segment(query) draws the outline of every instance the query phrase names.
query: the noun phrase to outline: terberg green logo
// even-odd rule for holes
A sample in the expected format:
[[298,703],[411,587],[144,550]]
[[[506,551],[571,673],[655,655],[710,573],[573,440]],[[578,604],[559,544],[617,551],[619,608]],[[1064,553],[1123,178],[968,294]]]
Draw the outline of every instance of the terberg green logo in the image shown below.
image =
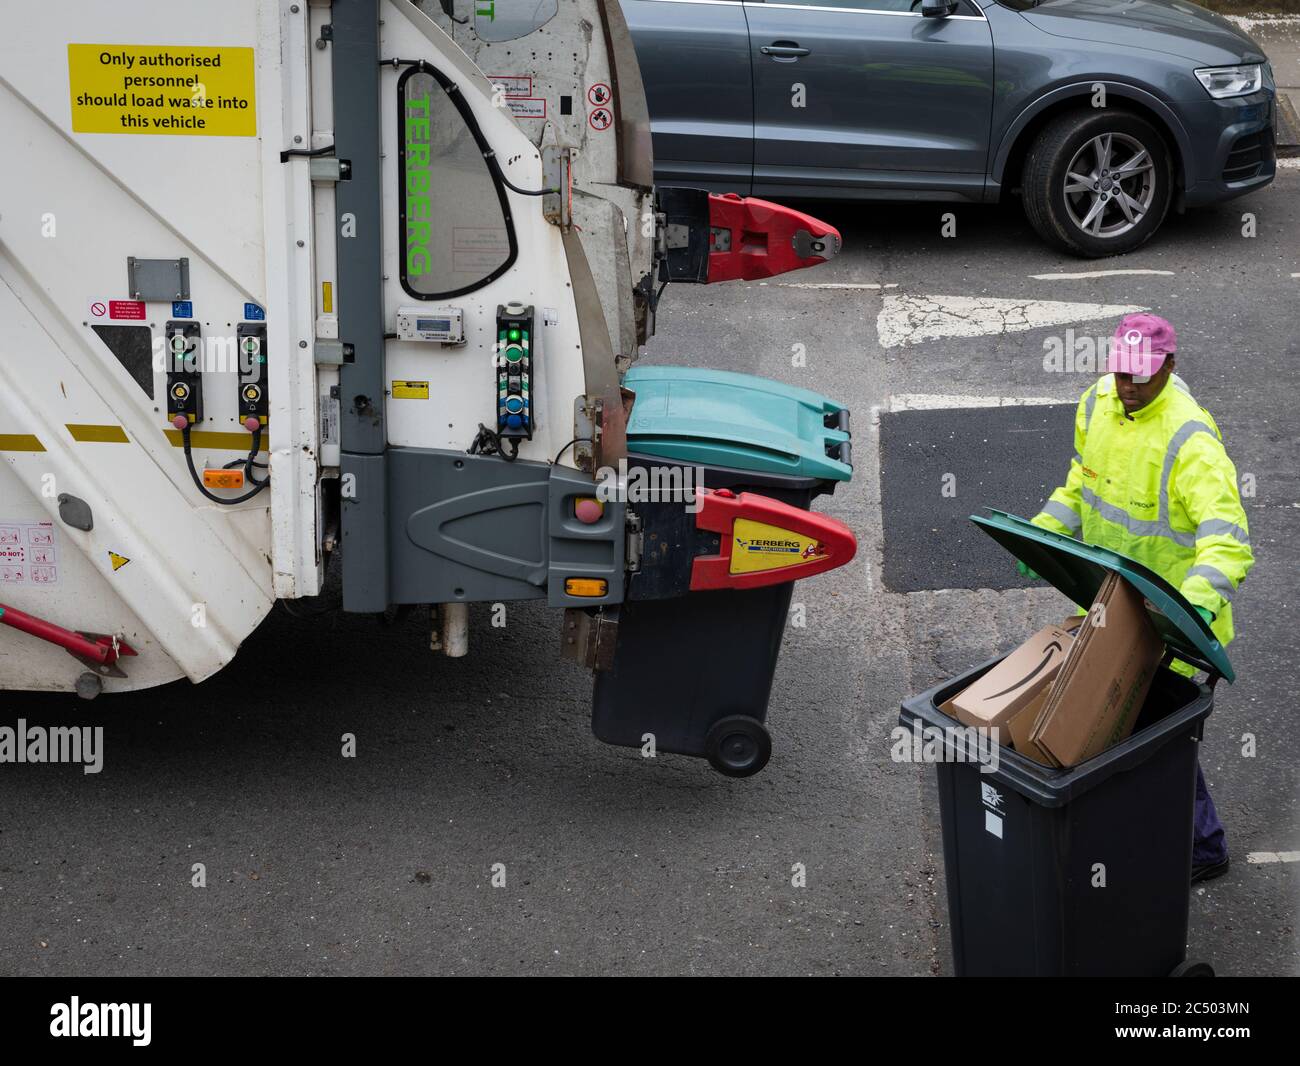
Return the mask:
[[405,243],[406,273],[409,278],[421,277],[429,273],[431,268],[431,256],[429,246],[431,234],[430,166],[430,103],[429,96],[410,98],[406,101],[404,131],[405,163]]

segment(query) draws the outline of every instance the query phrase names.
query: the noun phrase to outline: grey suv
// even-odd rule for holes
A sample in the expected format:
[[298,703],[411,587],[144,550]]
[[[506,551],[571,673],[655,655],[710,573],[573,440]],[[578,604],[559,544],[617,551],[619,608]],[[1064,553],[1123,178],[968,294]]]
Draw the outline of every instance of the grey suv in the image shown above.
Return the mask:
[[1219,16],[1181,0],[788,0],[621,0],[633,34],[651,111],[657,181],[760,196],[994,202],[1008,191],[1021,192],[1028,220],[1047,242],[1090,258],[1130,251],[1151,237],[1169,211],[1226,200],[1269,184],[1275,173],[1275,86],[1265,55],[1250,37]]

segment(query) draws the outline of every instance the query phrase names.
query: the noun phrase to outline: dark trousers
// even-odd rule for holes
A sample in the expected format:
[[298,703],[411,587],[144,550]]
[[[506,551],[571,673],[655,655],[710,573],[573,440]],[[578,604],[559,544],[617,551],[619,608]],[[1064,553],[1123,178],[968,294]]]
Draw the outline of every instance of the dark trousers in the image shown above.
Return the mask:
[[1225,836],[1225,832],[1205,783],[1204,778],[1198,763],[1197,771],[1194,815],[1193,866],[1216,865],[1229,857]]

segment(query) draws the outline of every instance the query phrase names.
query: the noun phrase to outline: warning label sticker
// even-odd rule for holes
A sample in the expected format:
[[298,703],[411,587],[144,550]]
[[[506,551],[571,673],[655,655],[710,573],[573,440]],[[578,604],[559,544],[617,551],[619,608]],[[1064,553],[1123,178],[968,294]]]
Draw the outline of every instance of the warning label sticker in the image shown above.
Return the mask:
[[511,113],[517,118],[544,119],[546,115],[546,100],[541,98],[516,98],[508,96],[504,100]]
[[489,75],[488,80],[495,87],[500,86],[504,98],[526,98],[531,96],[532,90],[532,77],[528,75]]
[[100,44],[68,44],[68,56],[72,130],[78,133],[122,133],[167,135],[256,136],[254,50],[250,47],[219,47]]
[[393,399],[429,399],[429,381],[392,380],[390,391]]
[[146,305],[143,301],[123,300],[109,300],[108,306],[109,319],[142,320],[146,319]]
[[52,586],[59,582],[57,534],[52,522],[14,521],[0,519],[0,586]]

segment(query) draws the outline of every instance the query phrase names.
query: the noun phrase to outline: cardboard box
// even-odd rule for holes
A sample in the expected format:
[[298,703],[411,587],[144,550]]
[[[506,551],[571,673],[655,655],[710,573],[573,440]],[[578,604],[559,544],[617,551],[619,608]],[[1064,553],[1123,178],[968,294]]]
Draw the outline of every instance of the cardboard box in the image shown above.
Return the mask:
[[1050,756],[1033,742],[1032,733],[1038,717],[1044,706],[1050,691],[1050,685],[1043,687],[1032,701],[1010,719],[1007,727],[1008,739],[1015,751],[1038,763],[1050,767],[1054,766]]
[[1103,583],[1089,612],[1037,632],[988,672],[939,708],[968,726],[999,729],[999,741],[1042,765],[1063,768],[1073,766],[1124,740],[1131,733],[1165,649],[1150,620],[1140,595],[1113,572]]
[[1075,639],[1061,626],[1047,626],[1037,632],[976,681],[949,700],[942,709],[966,725],[983,728],[997,728],[1000,743],[1010,743],[1009,723],[1031,705],[1041,706],[1043,697],[1061,668]]
[[1027,739],[1057,766],[1071,768],[1129,737],[1164,653],[1164,646],[1151,622],[1140,594],[1114,572],[1106,577],[1089,612],[1078,629],[1073,644],[1052,685]]

